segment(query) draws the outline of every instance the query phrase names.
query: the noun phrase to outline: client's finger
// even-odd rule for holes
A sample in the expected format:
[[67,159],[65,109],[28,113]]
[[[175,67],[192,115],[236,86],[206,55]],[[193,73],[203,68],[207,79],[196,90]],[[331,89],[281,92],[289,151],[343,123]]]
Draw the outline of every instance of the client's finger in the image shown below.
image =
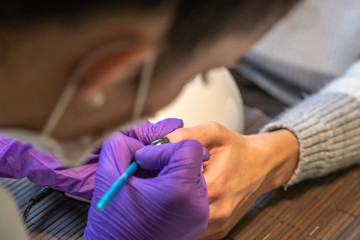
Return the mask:
[[225,128],[221,125],[215,122],[209,122],[194,127],[188,128],[181,128],[174,131],[168,134],[167,136],[171,143],[172,142],[177,142],[188,139],[193,139],[197,140],[204,146],[209,148],[219,144],[225,139],[223,135],[225,131],[224,130]]

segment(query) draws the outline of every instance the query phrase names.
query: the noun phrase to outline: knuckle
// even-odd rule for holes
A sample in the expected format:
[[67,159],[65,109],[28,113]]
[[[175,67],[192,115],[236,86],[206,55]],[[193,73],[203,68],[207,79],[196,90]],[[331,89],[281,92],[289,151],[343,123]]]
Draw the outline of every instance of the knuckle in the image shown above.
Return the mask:
[[227,225],[227,222],[231,215],[232,211],[230,209],[226,208],[224,209],[223,210],[218,212],[216,216],[216,222],[217,220],[224,229]]
[[208,125],[207,127],[213,131],[218,132],[222,131],[224,127],[219,123],[214,121],[209,122],[207,123]]
[[221,188],[215,187],[208,187],[208,192],[209,198],[213,199],[217,199],[221,197],[222,196],[224,192]]
[[208,191],[209,198],[213,198],[215,199],[219,198],[225,194],[225,182],[223,178],[221,177],[220,177],[215,181],[211,181],[207,183]]

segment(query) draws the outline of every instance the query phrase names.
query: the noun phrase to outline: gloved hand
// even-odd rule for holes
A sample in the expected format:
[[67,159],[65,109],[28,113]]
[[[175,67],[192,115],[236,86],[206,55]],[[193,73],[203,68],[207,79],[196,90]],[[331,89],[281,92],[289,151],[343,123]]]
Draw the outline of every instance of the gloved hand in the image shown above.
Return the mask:
[[[95,180],[95,188],[88,217],[87,227],[84,234],[84,239],[154,239],[158,240],[165,239],[194,239],[206,229],[209,212],[206,184],[201,171],[202,161],[209,159],[209,153],[200,143],[194,140],[188,140],[174,144],[170,143],[157,146],[144,146],[142,142],[117,132],[103,144]],[[96,205],[104,194],[128,166],[134,157],[142,170],[132,177],[121,189],[103,211],[96,210]],[[158,171],[158,176],[151,178],[142,178],[149,171]]]
[[[98,164],[98,154],[93,154],[89,156],[86,164],[78,167],[68,168],[61,164],[54,155],[42,152],[33,147],[29,144],[4,136],[0,136],[0,177],[20,179],[26,177],[32,182],[40,186],[48,186],[54,189],[64,192],[90,200],[94,189],[95,174]],[[157,123],[153,124],[147,121],[132,128],[123,133],[140,141],[144,144],[148,144],[155,139],[162,137],[178,128],[183,126],[181,119],[166,119]]]

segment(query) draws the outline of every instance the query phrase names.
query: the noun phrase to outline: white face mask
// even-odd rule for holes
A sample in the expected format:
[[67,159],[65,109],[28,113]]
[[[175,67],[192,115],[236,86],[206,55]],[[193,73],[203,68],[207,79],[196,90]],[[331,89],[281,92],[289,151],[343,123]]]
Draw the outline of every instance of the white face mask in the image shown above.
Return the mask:
[[55,154],[58,159],[68,166],[73,166],[81,164],[85,162],[88,155],[98,147],[111,134],[116,131],[124,130],[144,120],[146,118],[139,118],[142,112],[145,104],[147,92],[151,81],[156,61],[153,57],[147,60],[142,71],[141,77],[137,91],[131,120],[112,129],[106,130],[98,135],[89,135],[73,140],[58,140],[51,136],[60,119],[76,91],[81,79],[87,68],[99,58],[115,51],[122,50],[130,45],[121,44],[112,44],[101,48],[84,59],[78,66],[73,73],[70,79],[52,113],[41,133],[23,129],[12,128],[0,129],[0,132],[10,137],[14,137],[27,142],[42,151]]

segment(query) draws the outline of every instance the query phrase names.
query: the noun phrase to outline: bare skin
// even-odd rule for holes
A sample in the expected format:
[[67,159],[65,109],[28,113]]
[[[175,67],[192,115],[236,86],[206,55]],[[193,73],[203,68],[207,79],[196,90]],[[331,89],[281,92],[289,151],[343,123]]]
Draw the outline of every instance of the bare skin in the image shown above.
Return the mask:
[[227,129],[216,123],[207,123],[196,127],[185,129],[179,129],[168,135],[171,142],[177,142],[186,139],[195,139],[199,141],[209,150],[210,156],[210,160],[204,163],[204,175],[208,188],[208,194],[210,206],[210,214],[208,228],[198,239],[219,239],[225,237],[226,235],[260,196],[265,193],[281,186],[289,180],[293,173],[297,165],[298,159],[298,143],[294,134],[287,130],[280,130],[269,133],[245,136]]

